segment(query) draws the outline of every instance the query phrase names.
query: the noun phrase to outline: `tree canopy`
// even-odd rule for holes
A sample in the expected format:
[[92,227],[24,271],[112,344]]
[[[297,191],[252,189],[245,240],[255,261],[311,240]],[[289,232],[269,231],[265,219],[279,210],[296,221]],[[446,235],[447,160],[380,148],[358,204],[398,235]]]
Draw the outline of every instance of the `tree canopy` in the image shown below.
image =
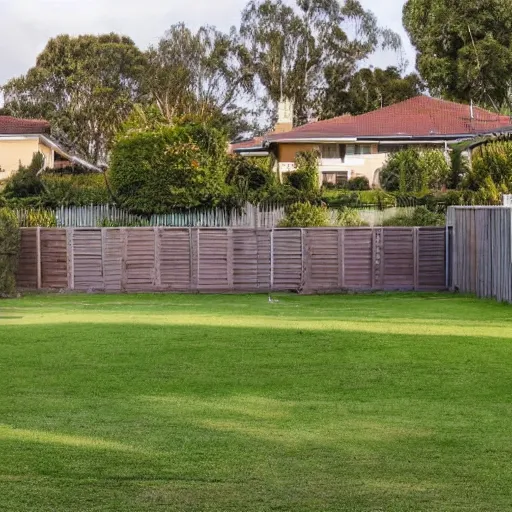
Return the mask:
[[33,67],[24,76],[10,80],[3,88],[6,109],[15,116],[44,118],[51,122],[54,133],[94,163],[104,162],[115,133],[141,95],[140,80],[144,70],[145,60],[142,53],[129,38],[113,34],[99,36],[87,35],[75,37],[62,35],[50,40]]
[[385,107],[421,94],[424,90],[424,85],[416,72],[403,77],[395,66],[384,69],[376,69],[364,68],[349,77],[337,74],[335,70],[328,70],[326,76],[328,85],[324,97],[322,112],[322,118],[328,118],[345,114],[359,115],[380,108]]
[[326,74],[339,73],[346,77],[355,71],[357,63],[366,58],[379,47],[399,49],[401,45],[400,37],[389,30],[380,28],[374,15],[363,9],[357,0],[348,0],[340,3],[336,0],[296,0],[296,7],[286,4],[281,0],[250,0],[242,14],[241,34],[250,53],[256,76],[262,89],[265,104],[274,107],[283,96],[294,102],[294,116],[297,123],[301,124],[307,121],[310,114],[318,114],[321,109],[321,99],[327,85]]
[[510,0],[407,0],[403,12],[403,23],[417,52],[417,68],[432,93],[452,100],[468,102],[472,100],[480,104],[510,112],[512,105],[512,13]]

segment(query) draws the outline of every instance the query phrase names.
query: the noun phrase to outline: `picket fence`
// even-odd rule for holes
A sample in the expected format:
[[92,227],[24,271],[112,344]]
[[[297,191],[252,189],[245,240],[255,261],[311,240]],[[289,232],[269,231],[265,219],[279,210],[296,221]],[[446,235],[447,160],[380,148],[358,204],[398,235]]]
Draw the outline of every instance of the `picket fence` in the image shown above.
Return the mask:
[[452,262],[452,277],[451,288],[465,293],[473,293],[480,297],[497,299],[499,301],[512,302],[512,207],[451,207],[448,211],[447,219],[450,236],[450,255]]
[[[241,209],[226,209],[222,208],[204,209],[176,210],[166,214],[154,214],[148,217],[136,215],[112,205],[94,205],[78,207],[70,207],[62,206],[58,208],[43,210],[56,219],[57,227],[100,227],[104,225],[124,226],[173,227],[237,227],[260,228],[276,228],[285,216],[285,207],[277,205],[254,205],[248,203]],[[370,227],[379,226],[398,214],[411,213],[413,208],[406,207],[392,207],[384,210],[372,208],[358,209],[359,215],[364,223]],[[30,210],[20,209],[15,211],[22,226],[26,226],[25,221]],[[335,225],[339,214],[339,209],[329,209],[330,224]]]
[[312,228],[308,229],[172,228],[22,228],[21,249],[18,283],[21,288],[36,289],[64,289],[84,291],[126,292],[179,291],[192,292],[255,292],[288,291],[313,292],[349,290],[438,290],[446,288],[446,230],[442,228]]

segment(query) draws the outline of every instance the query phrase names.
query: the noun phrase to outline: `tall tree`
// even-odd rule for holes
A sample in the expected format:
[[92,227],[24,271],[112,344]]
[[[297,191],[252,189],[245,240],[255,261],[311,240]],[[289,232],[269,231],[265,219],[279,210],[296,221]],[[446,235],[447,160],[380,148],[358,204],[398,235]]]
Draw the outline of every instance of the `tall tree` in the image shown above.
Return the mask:
[[380,45],[397,49],[401,46],[400,38],[391,31],[381,29],[372,13],[364,10],[357,0],[347,0],[341,3],[336,0],[296,0],[296,6],[292,7],[279,0],[251,0],[243,11],[241,33],[251,54],[256,74],[263,89],[266,100],[275,106],[283,96],[293,100],[295,121],[299,123],[305,122],[312,112],[318,113],[321,107],[320,99],[326,86],[325,71],[329,68],[342,69],[346,75],[355,71],[357,63],[368,56]]
[[114,34],[97,36],[87,35],[75,37],[62,35],[50,40],[42,53],[38,56],[35,67],[31,68],[26,75],[10,80],[3,88],[6,110],[17,117],[43,117],[51,122],[54,134],[94,163],[105,162],[109,147],[117,130],[141,95],[140,79],[144,69],[145,59],[131,39]]
[[202,119],[224,119],[227,124],[239,118],[240,108],[237,101],[252,90],[253,78],[249,54],[239,40],[236,30],[232,29],[229,34],[224,34],[212,27],[202,27],[195,34],[183,24],[178,24],[171,27],[156,47],[152,47],[147,51],[148,68],[145,78],[145,86],[158,108],[168,121],[172,122],[176,117],[187,116]]
[[407,0],[403,12],[403,23],[417,51],[417,68],[432,93],[449,99],[468,102],[472,100],[490,107],[510,111],[512,106],[512,12],[510,0]]
[[324,119],[345,114],[358,115],[408,99],[422,93],[424,89],[424,85],[418,75],[414,73],[402,77],[398,69],[394,67],[389,67],[385,69],[374,69],[364,68],[351,75],[339,75],[336,68],[326,70],[327,87],[325,91],[322,112]]

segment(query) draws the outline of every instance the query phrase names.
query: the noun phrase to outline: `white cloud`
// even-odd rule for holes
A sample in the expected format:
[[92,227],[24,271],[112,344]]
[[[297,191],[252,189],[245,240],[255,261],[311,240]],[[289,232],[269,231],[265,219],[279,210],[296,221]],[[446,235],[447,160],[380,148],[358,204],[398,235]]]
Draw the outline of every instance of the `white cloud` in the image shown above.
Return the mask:
[[[62,33],[71,34],[117,32],[130,36],[141,48],[145,48],[150,44],[155,43],[170,25],[182,21],[194,28],[207,24],[214,25],[223,30],[228,30],[230,26],[239,24],[240,13],[247,0],[194,0],[189,2],[182,0],[82,0],[0,0],[0,84],[5,83],[9,78],[23,74],[34,64],[37,56],[43,49],[48,39]],[[364,6],[374,11],[380,23],[400,33],[407,42],[408,57],[413,65],[413,54],[401,25],[401,11],[404,0],[361,0]],[[379,53],[371,59],[371,63],[377,66],[384,66],[395,63],[389,55]]]

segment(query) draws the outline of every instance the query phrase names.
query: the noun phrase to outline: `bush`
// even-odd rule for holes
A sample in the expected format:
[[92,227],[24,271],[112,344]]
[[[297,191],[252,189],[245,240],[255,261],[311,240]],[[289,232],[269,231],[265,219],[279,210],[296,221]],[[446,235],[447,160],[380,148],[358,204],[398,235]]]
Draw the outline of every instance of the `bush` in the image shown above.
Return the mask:
[[57,226],[57,220],[55,215],[53,212],[45,210],[26,210],[21,212],[20,217],[20,227],[43,227],[48,228]]
[[81,206],[93,204],[97,205],[109,203],[112,199],[107,187],[104,175],[99,173],[79,174],[68,174],[45,172],[41,177],[44,187],[41,199],[42,204],[47,207],[70,206]]
[[288,174],[288,182],[292,187],[305,193],[313,194],[318,193],[320,187],[319,184],[319,155],[317,151],[306,151],[297,153],[295,165],[297,169],[293,172]]
[[24,198],[38,196],[43,192],[44,188],[43,184],[38,174],[43,169],[44,163],[44,156],[40,153],[35,153],[32,160],[31,164],[27,167],[20,165],[19,169],[8,179],[4,190],[4,194],[7,199],[16,198]]
[[391,154],[380,173],[380,180],[382,188],[388,192],[413,193],[424,193],[431,189],[439,189],[446,186],[450,178],[451,171],[444,154],[441,150],[430,150],[420,151],[414,147]]
[[279,223],[279,227],[324,227],[329,225],[329,218],[328,211],[325,207],[319,206],[315,206],[308,202],[301,203],[296,203],[290,206],[286,210],[286,217]]
[[15,213],[3,207],[0,211],[0,297],[6,297],[14,294],[16,290],[16,273],[18,264],[20,244],[20,235],[19,226]]
[[322,201],[325,202],[328,206],[337,208],[342,207],[357,207],[369,205],[372,205],[380,209],[395,206],[396,200],[394,196],[379,189],[374,190],[358,191],[338,191],[324,190],[322,196]]
[[360,177],[356,177],[352,178],[347,182],[346,187],[348,190],[355,191],[365,191],[370,190],[370,186],[369,181],[366,177],[362,176],[358,176]]
[[228,190],[226,185],[227,157],[226,150],[227,142],[222,132],[202,124],[188,124],[163,127],[153,131],[128,133],[117,140],[112,151],[109,177],[114,195],[120,205],[134,212],[150,214],[155,213],[165,213],[171,209],[181,207],[216,206],[226,198]]
[[359,213],[356,209],[344,208],[338,211],[336,222],[337,226],[344,227],[354,227],[367,226],[368,224],[364,222]]
[[383,226],[405,226],[410,227],[433,226],[444,226],[446,222],[445,215],[432,212],[423,206],[419,206],[410,213],[408,212],[400,213],[390,218],[383,222]]
[[473,156],[471,169],[469,169],[462,181],[462,188],[468,190],[475,192],[482,203],[492,203],[499,204],[503,193],[512,193],[512,141],[505,142],[495,142],[482,146],[474,151]]

